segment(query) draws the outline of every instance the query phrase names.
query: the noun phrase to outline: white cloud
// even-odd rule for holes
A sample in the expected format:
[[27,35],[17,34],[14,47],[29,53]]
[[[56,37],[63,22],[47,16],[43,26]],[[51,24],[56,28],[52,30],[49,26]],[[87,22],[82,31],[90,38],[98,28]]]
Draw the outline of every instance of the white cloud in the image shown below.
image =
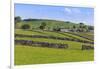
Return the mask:
[[70,8],[65,8],[65,11],[69,13],[71,13],[72,12]]
[[81,13],[80,9],[76,8],[65,8],[65,11],[69,13]]
[[78,13],[82,12],[77,8],[73,8],[73,12]]

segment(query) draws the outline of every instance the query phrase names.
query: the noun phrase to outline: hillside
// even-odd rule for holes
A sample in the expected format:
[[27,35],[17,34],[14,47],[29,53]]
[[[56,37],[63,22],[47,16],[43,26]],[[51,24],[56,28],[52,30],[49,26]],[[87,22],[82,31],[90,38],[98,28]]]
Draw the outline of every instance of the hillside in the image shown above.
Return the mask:
[[68,21],[64,22],[64,21],[50,20],[44,19],[38,19],[36,20],[24,20],[18,23],[17,24],[18,28],[19,27],[24,24],[28,24],[32,27],[34,28],[38,28],[41,24],[43,22],[45,22],[47,26],[46,25],[46,29],[51,29],[59,27],[60,28],[72,28],[74,24],[77,28],[79,25],[80,24],[70,22]]
[[[73,40],[74,41],[68,40],[59,39],[57,38],[61,38],[76,39],[84,41],[93,42],[92,40],[89,40],[85,38],[75,35],[71,33],[61,33],[57,32],[43,31],[32,31],[28,30],[16,29],[15,32],[15,40],[20,41],[18,42],[15,41],[15,64],[17,65],[32,64],[39,64],[50,63],[65,62],[69,62],[84,61],[93,61],[94,59],[94,51],[92,50],[80,50],[82,49],[82,45],[93,46],[94,46],[93,44],[89,43],[80,42]],[[43,44],[45,43],[49,44],[49,45],[53,43],[57,45],[57,44],[59,45],[61,44],[66,46],[67,47],[68,45],[68,48],[51,48],[44,46],[46,45],[41,45]],[[29,42],[29,44],[24,43],[26,44],[21,43],[22,40],[22,42],[25,41],[32,41],[37,43],[37,44],[33,44],[31,46]],[[41,43],[40,46],[38,43]],[[83,35],[86,37],[88,36]],[[54,38],[55,36],[56,38],[56,39]],[[41,60],[41,61],[38,60],[42,59]],[[88,33],[83,33],[86,34]],[[79,32],[78,34],[80,34]],[[91,34],[92,36],[92,33]],[[36,37],[33,37],[34,36]],[[27,60],[24,60],[25,59]]]
[[[86,61],[93,61],[94,59],[94,33],[92,32],[74,32],[70,31],[66,32],[62,32],[61,30],[55,30],[53,29],[62,28],[62,29],[65,28],[66,30],[70,29],[74,30],[75,29],[80,29],[82,30],[89,26],[85,25],[84,26],[86,27],[82,27],[83,25],[82,23],[82,25],[74,23],[61,21],[53,20],[49,20],[33,19],[31,20],[23,20],[19,22],[16,23],[15,32],[14,31],[15,37],[15,65],[35,64],[55,63],[62,62],[69,62]],[[43,26],[41,29],[40,26]],[[75,28],[72,26],[76,26]]]

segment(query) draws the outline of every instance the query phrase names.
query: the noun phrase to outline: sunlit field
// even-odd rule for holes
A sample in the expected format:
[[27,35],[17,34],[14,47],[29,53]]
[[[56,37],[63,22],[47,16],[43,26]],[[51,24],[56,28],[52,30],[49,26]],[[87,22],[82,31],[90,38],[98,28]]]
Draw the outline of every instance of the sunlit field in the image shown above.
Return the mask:
[[15,50],[15,65],[19,65],[34,64],[38,64],[53,63],[57,63],[61,62],[59,63],[68,62],[74,62],[89,61],[93,61],[94,59],[94,51],[92,50],[85,50],[83,51],[79,49],[77,50],[78,49],[75,50],[71,49],[73,50],[67,49],[60,49],[46,48],[36,47],[24,46],[20,45],[16,45]]
[[22,65],[39,64],[43,64],[60,63],[79,62],[95,61],[94,60],[94,47],[95,49],[94,40],[94,10],[93,8],[79,7],[61,6],[57,6],[41,5],[23,4],[15,4],[14,8],[15,12],[14,23],[14,64],[17,65]]

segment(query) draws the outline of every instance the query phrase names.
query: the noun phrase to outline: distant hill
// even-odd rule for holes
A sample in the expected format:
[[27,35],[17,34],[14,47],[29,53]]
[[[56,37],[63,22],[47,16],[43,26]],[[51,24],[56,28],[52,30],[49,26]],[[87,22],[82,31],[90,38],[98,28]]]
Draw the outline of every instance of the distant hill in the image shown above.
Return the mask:
[[47,23],[46,24],[46,28],[52,28],[50,29],[54,28],[58,28],[56,27],[63,28],[68,28],[68,29],[73,27],[74,24],[77,28],[79,25],[79,24],[74,23],[67,21],[66,22],[64,21],[53,20],[43,19],[25,19],[23,20],[19,23],[17,25],[19,28],[22,24],[26,24],[26,23],[30,25],[31,27],[38,28],[41,24],[43,22]]

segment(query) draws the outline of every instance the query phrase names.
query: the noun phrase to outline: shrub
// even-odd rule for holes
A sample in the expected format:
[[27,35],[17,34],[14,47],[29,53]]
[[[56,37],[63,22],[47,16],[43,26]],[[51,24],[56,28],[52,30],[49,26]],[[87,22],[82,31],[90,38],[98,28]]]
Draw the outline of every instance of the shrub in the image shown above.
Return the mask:
[[39,28],[42,30],[44,30],[46,26],[46,23],[44,22],[42,22]]
[[21,29],[27,30],[30,29],[30,25],[29,24],[25,24],[23,25],[22,25]]

